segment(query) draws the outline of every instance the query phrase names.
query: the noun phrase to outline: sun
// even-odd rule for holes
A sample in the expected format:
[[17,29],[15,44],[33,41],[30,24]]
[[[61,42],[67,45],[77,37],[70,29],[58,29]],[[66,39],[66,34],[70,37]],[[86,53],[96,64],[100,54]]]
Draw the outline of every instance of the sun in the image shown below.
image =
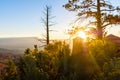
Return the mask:
[[86,40],[86,33],[84,31],[80,31],[76,34],[81,38],[85,40],[84,41]]

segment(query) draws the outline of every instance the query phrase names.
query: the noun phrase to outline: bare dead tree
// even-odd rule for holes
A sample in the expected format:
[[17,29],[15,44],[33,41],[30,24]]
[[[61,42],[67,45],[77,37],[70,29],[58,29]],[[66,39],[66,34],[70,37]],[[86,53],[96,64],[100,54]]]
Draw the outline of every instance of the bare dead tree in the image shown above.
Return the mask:
[[52,26],[55,25],[54,22],[53,22],[50,20],[54,18],[54,16],[51,16],[51,9],[53,9],[49,6],[46,6],[45,9],[44,13],[43,11],[44,17],[41,18],[43,25],[44,23],[45,33],[46,31],[45,35],[43,35],[44,38],[42,40],[44,43],[45,41],[48,46],[50,40],[50,36],[49,35],[50,31],[53,31],[49,29],[51,25]]

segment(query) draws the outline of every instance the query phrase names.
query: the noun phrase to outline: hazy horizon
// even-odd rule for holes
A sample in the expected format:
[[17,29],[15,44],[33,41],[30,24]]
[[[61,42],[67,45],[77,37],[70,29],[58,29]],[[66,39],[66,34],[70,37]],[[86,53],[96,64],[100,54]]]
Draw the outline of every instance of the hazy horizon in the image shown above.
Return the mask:
[[44,43],[41,43],[41,42],[36,39],[38,38],[30,37],[23,37],[25,38],[20,37],[18,38],[0,38],[0,47],[1,49],[5,49],[17,51],[22,51],[22,53],[25,49],[29,48],[33,49],[34,47],[34,45],[38,45],[38,47]]

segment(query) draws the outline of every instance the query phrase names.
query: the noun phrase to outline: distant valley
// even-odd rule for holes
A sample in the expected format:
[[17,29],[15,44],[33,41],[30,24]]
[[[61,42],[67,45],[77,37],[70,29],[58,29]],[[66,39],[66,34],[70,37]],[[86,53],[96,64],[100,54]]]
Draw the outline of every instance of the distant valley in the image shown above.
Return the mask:
[[34,48],[34,45],[38,45],[38,47],[42,45],[40,41],[38,41],[36,37],[18,37],[16,38],[0,38],[0,53],[23,53],[26,48]]

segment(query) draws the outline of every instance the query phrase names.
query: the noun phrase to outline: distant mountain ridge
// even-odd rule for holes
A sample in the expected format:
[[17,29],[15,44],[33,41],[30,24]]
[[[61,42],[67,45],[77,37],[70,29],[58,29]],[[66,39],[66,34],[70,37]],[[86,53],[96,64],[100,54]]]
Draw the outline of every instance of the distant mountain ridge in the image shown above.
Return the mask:
[[5,48],[0,48],[0,53],[13,53],[14,51],[13,50],[3,49]]
[[42,45],[40,41],[35,37],[14,37],[12,38],[0,38],[0,52],[5,52],[10,53],[8,52],[14,53],[14,52],[18,53],[16,52],[21,53],[19,52],[23,53],[26,48],[33,48],[35,44],[36,45],[41,46]]

